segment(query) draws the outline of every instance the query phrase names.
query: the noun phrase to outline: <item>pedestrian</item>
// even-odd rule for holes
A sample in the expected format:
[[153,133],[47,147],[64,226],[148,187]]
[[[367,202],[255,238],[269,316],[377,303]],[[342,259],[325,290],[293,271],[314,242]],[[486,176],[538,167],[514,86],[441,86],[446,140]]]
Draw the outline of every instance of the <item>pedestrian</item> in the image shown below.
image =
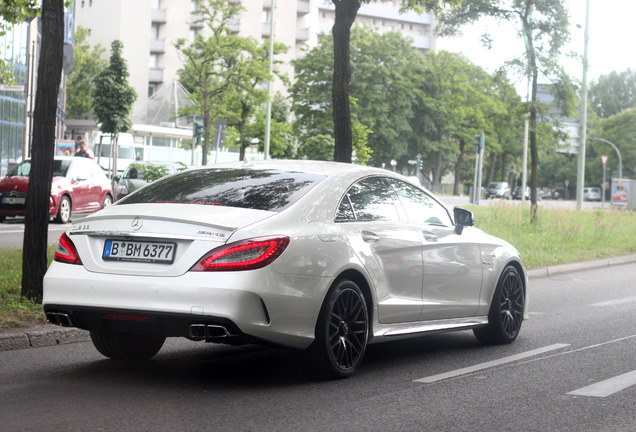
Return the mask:
[[78,144],[79,148],[75,153],[74,156],[82,157],[86,157],[94,160],[94,156],[92,152],[87,146],[84,140],[80,140]]

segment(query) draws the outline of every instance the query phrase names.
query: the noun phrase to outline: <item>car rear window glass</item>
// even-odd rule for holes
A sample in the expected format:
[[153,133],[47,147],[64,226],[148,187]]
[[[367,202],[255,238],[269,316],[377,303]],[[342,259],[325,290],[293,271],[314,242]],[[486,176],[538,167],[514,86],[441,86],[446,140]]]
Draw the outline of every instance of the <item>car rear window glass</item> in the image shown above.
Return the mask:
[[158,180],[121,200],[118,205],[145,203],[176,203],[226,206],[279,212],[290,206],[325,177],[323,175],[267,169],[260,170],[248,169],[227,169],[212,168],[184,171],[170,177]]
[[[71,162],[71,160],[63,160],[55,159],[53,163],[53,177],[65,177]],[[21,163],[8,172],[7,176],[29,176],[30,171],[31,167],[31,162],[32,161],[28,160]]]

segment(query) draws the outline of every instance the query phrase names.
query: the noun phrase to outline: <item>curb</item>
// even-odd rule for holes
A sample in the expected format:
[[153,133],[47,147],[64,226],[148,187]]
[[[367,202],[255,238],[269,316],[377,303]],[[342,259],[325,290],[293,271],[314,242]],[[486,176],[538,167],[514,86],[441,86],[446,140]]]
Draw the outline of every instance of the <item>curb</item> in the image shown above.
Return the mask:
[[17,350],[81,342],[90,341],[89,331],[73,328],[66,328],[45,324],[14,330],[12,332],[0,333],[0,352],[5,351]]
[[622,265],[636,262],[636,255],[629,255],[627,256],[618,257],[596,260],[565,264],[530,270],[527,272],[529,279],[549,278],[550,277],[577,271]]
[[[44,324],[20,329],[9,332],[0,333],[0,352],[73,343],[90,341],[90,336],[88,331],[75,328],[60,327],[48,324]],[[636,254],[620,257],[574,263],[529,270],[527,275],[530,280],[550,277],[582,270],[615,266],[632,263],[636,263]]]

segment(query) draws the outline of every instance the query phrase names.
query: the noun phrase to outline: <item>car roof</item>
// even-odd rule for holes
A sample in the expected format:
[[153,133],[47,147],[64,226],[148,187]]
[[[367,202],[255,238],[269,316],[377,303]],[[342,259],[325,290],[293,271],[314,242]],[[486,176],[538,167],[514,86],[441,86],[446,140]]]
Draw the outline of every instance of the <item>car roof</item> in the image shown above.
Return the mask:
[[296,171],[323,175],[329,177],[343,174],[366,175],[387,175],[394,176],[393,172],[383,169],[353,164],[327,161],[301,160],[273,160],[264,160],[241,162],[232,162],[210,165],[200,168],[231,168],[254,169],[274,169],[288,171]]

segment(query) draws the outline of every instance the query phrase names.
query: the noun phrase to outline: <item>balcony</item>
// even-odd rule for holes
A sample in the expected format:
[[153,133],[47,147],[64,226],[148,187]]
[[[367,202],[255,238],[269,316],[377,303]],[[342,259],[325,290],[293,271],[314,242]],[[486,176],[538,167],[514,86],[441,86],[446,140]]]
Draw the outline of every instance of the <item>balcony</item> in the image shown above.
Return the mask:
[[203,17],[201,14],[191,14],[189,18],[189,24],[191,28],[193,28],[198,29],[203,28],[204,25],[202,21]]
[[297,3],[297,14],[298,16],[308,14],[310,11],[310,4],[309,0],[298,0]]
[[150,49],[151,53],[154,53],[161,54],[165,53],[165,40],[163,39],[151,39],[150,42]]
[[163,78],[163,69],[154,68],[150,68],[152,69],[149,69],[149,82],[152,83],[163,83],[164,79]]
[[296,30],[296,41],[307,41],[309,38],[309,28],[302,28]]
[[166,15],[166,10],[162,9],[153,9],[151,13],[152,24],[153,23],[157,23],[162,24],[167,22]]
[[272,5],[272,0],[263,0],[263,9],[271,9]]
[[269,38],[270,34],[271,27],[270,23],[262,23],[262,27],[261,36],[265,38]]

